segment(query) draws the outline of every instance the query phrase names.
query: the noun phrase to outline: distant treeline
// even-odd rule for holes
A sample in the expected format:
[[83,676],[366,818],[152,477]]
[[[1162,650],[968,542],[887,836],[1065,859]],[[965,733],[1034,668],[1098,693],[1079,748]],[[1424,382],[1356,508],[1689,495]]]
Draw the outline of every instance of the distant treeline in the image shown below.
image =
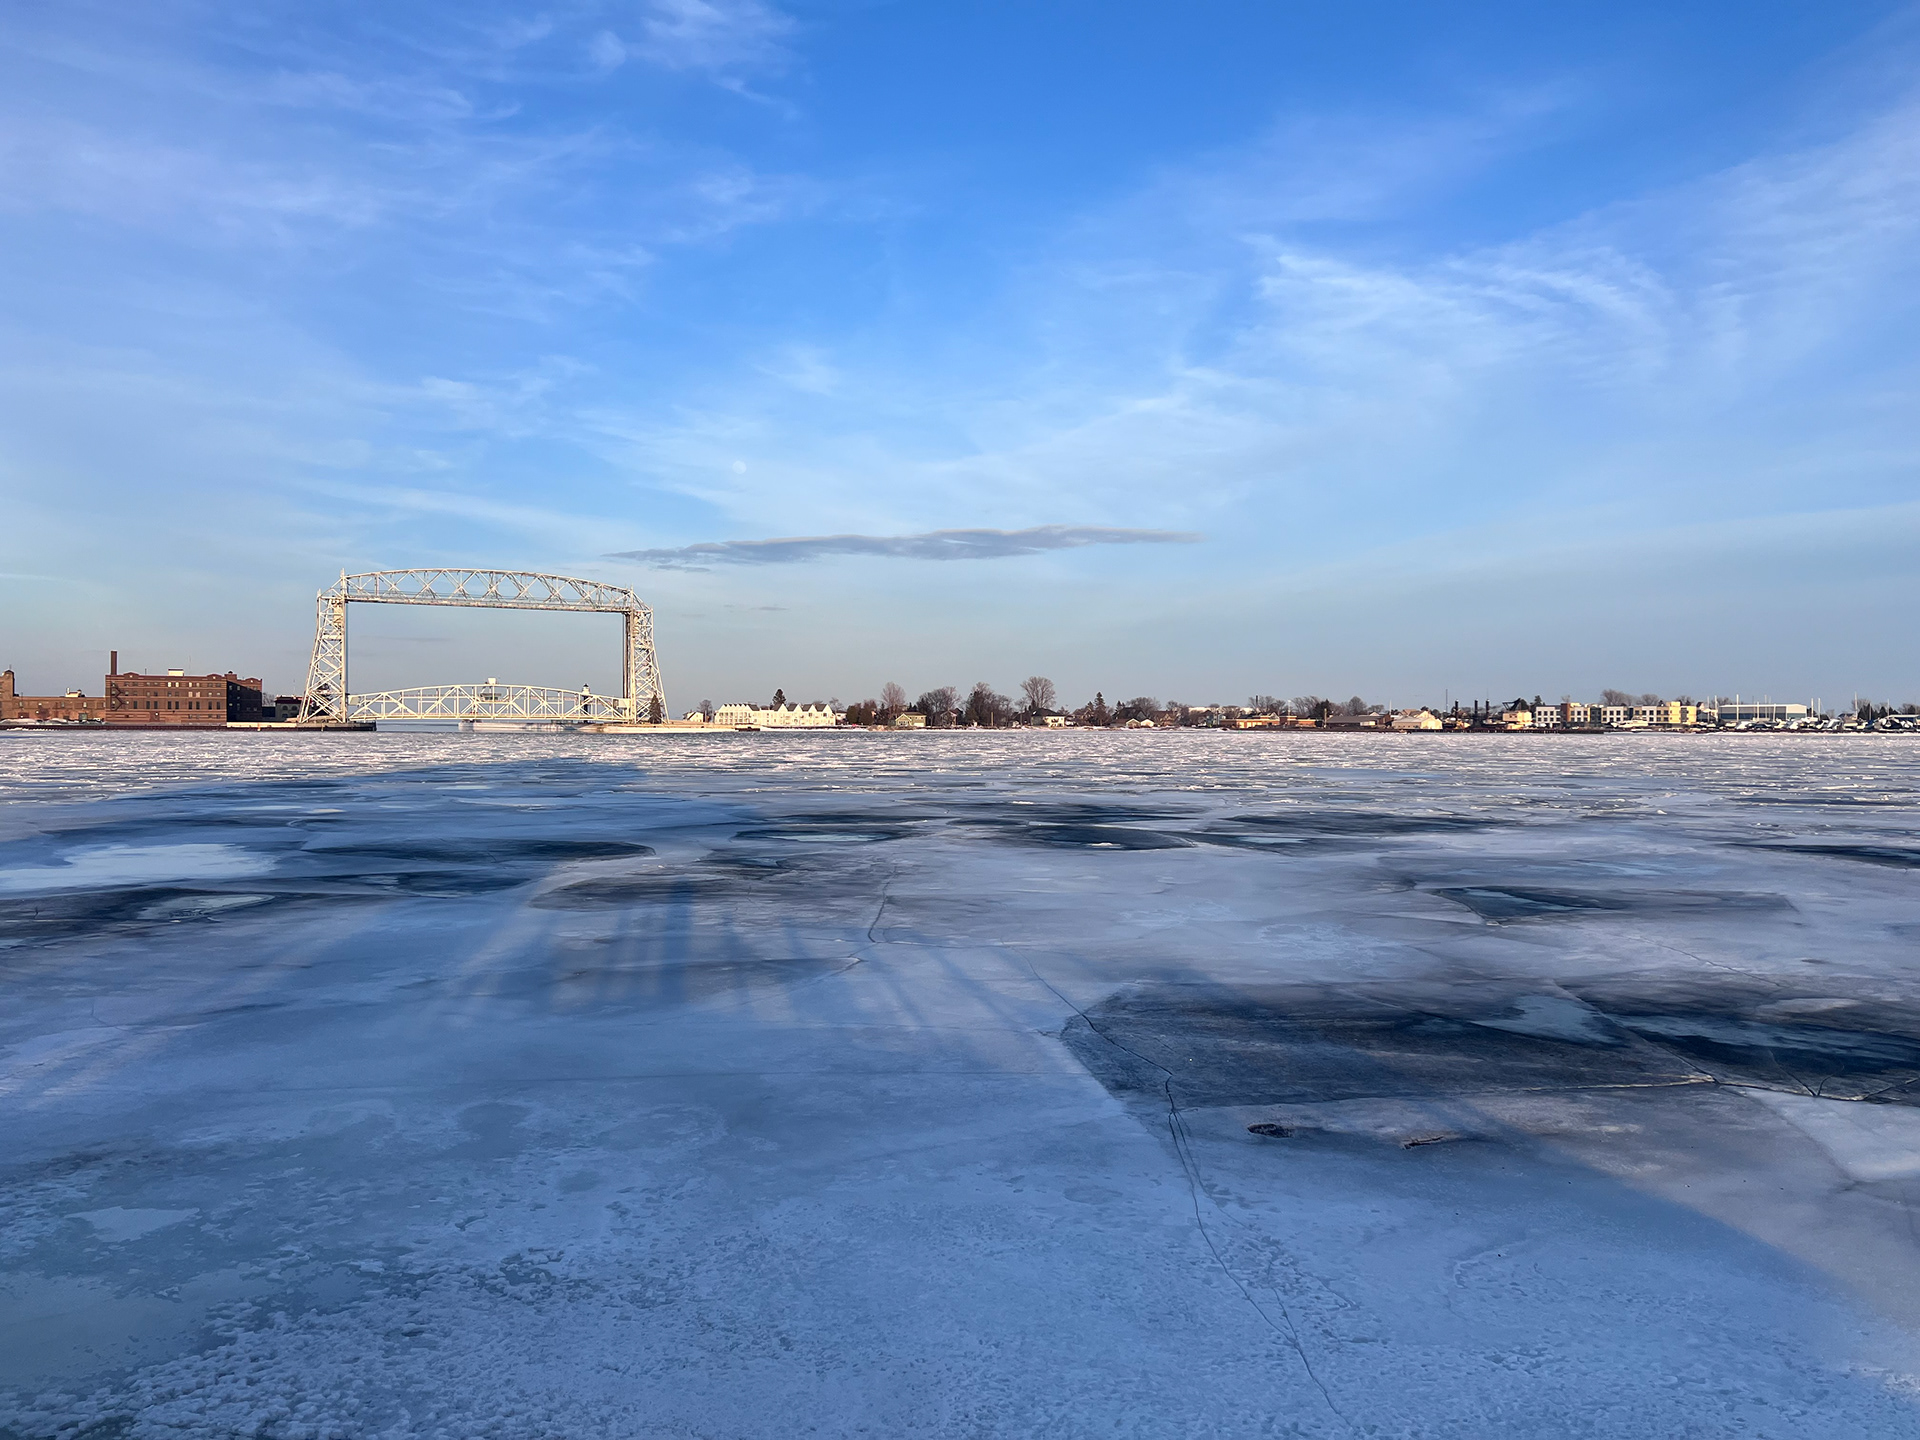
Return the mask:
[[923,715],[930,729],[963,726],[994,728],[1040,723],[1050,716],[1063,716],[1078,725],[1097,727],[1149,720],[1161,727],[1219,724],[1221,720],[1255,713],[1290,714],[1319,719],[1334,712],[1364,714],[1380,709],[1356,695],[1343,703],[1308,694],[1286,701],[1267,695],[1250,696],[1245,705],[1193,705],[1142,695],[1109,703],[1101,692],[1077,708],[1062,708],[1055,683],[1045,676],[1030,676],[1020,683],[1017,696],[1007,696],[982,680],[963,695],[957,686],[935,687],[910,700],[904,688],[889,681],[877,697],[858,701],[844,707],[849,724],[885,725],[908,713]]
[[[956,686],[939,686],[911,698],[898,683],[887,682],[877,697],[856,701],[843,707],[847,724],[887,726],[905,714],[921,714],[930,728],[972,727],[997,728],[1043,723],[1048,716],[1063,716],[1076,725],[1098,727],[1150,720],[1157,727],[1212,726],[1248,715],[1292,716],[1321,722],[1331,715],[1384,714],[1386,707],[1356,695],[1342,701],[1311,694],[1286,699],[1265,693],[1249,696],[1244,705],[1195,705],[1143,695],[1108,703],[1102,691],[1077,708],[1062,708],[1054,681],[1036,674],[1020,682],[1017,696],[1005,695],[983,680],[964,693]],[[1539,695],[1502,700],[1454,701],[1410,708],[1457,715],[1542,708],[1547,702]],[[1604,688],[1599,693],[1601,704],[1628,707],[1666,703],[1713,706],[1732,697],[1698,700],[1688,695],[1666,696]],[[1861,701],[1851,713],[1868,722],[1888,715],[1920,713],[1920,704]],[[777,692],[773,704],[786,704],[784,690]],[[701,706],[711,715],[710,701]]]

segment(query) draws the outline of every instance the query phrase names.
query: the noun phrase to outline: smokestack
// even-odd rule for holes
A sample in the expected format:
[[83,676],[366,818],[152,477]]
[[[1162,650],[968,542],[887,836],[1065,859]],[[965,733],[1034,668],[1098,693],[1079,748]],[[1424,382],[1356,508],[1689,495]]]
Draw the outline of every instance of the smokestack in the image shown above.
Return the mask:
[[117,649],[110,652],[110,663],[109,676],[117,676],[118,672],[117,655]]

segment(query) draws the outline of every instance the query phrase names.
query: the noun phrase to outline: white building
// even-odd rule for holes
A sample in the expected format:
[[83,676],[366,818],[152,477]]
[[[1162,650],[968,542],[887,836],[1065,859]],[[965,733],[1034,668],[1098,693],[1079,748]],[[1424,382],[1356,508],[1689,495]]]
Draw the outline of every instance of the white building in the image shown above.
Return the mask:
[[1718,718],[1721,724],[1734,724],[1755,721],[1773,721],[1780,722],[1803,721],[1809,717],[1809,707],[1805,705],[1767,702],[1722,702],[1718,708]]
[[770,729],[831,728],[840,719],[829,705],[823,704],[784,705],[779,707],[759,707],[743,701],[716,707],[713,723],[720,727]]

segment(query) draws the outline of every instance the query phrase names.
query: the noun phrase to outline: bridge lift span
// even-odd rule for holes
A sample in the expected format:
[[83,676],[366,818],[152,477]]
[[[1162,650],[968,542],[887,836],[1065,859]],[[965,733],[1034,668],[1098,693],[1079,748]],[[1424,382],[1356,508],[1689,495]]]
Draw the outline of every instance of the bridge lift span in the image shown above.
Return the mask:
[[[317,595],[317,620],[308,683],[298,722],[306,724],[344,723],[380,719],[484,719],[544,721],[639,720],[665,718],[665,700],[654,648],[651,610],[626,588],[578,578],[525,572],[470,569],[413,569],[347,575]],[[623,688],[621,697],[595,696],[591,692],[493,683],[438,686],[356,695],[349,691],[347,608],[351,603],[385,603],[618,613],[624,616]]]

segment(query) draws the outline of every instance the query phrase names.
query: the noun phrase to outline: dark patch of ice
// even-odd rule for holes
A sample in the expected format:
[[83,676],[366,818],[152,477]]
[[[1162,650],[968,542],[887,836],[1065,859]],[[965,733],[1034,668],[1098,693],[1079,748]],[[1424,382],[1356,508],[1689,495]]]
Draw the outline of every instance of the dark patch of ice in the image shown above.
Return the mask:
[[1062,1036],[1087,1068],[1113,1092],[1164,1099],[1169,1085],[1182,1106],[1306,1103],[1410,1095],[1437,1095],[1610,1085],[1681,1083],[1699,1073],[1682,1058],[1650,1044],[1524,1034],[1474,1022],[1475,1012],[1497,1016],[1512,1008],[1511,1002],[1482,1001],[1459,1015],[1440,1014],[1418,1002],[1387,994],[1359,997],[1289,987],[1268,989],[1178,985],[1145,987],[1120,993],[1068,1024]]
[[651,846],[629,841],[498,837],[473,841],[402,843],[376,842],[328,843],[306,846],[305,853],[318,856],[385,858],[419,861],[483,863],[586,860],[645,856],[655,854]]
[[1459,904],[1488,919],[1501,920],[1583,912],[1621,910],[1632,908],[1624,902],[1612,898],[1553,891],[1504,887],[1442,887],[1430,892]]
[[881,843],[901,839],[913,832],[905,829],[860,827],[814,824],[797,824],[761,827],[739,831],[734,838],[743,841],[761,841],[833,845]]
[[1229,823],[1304,836],[1340,836],[1367,837],[1459,833],[1478,831],[1512,823],[1489,816],[1415,815],[1355,810],[1351,811],[1309,811],[1241,814],[1229,817]]
[[690,901],[736,894],[742,887],[740,879],[721,875],[693,875],[679,872],[631,876],[614,876],[583,879],[542,892],[527,903],[540,909],[587,909]]
[[1784,897],[1762,893],[1665,891],[1627,891],[1608,895],[1504,886],[1439,887],[1430,892],[1460,905],[1491,921],[1504,922],[1511,920],[1612,912],[1631,912],[1646,915],[1720,914],[1791,909]]
[[1744,847],[1807,855],[1845,859],[1898,868],[1920,868],[1920,848],[1868,843],[1799,843],[1753,842]]
[[1010,843],[1062,848],[1120,851],[1147,851],[1189,847],[1191,842],[1173,835],[1123,826],[1087,824],[1031,824],[1009,823],[991,827],[988,833],[994,838]]
[[1651,980],[1548,995],[1497,992],[1482,986],[1371,986],[1348,991],[1171,984],[1145,985],[1122,991],[1068,1023],[1062,1037],[1089,1071],[1114,1093],[1153,1109],[1171,1097],[1181,1106],[1303,1104],[1392,1097],[1416,1098],[1718,1082],[1841,1099],[1920,1105],[1920,1014],[1895,1004],[1851,1003],[1831,1012],[1838,1020],[1766,1018],[1794,1000],[1777,989],[1743,982],[1678,987]]
[[1766,1085],[1843,1098],[1866,1098],[1869,1094],[1891,1099],[1920,1080],[1920,1039],[1818,1024],[1780,1024],[1709,1012],[1671,1014],[1622,1014],[1614,1016],[1616,1023],[1692,1059],[1721,1078],[1733,1081],[1752,1080]]

